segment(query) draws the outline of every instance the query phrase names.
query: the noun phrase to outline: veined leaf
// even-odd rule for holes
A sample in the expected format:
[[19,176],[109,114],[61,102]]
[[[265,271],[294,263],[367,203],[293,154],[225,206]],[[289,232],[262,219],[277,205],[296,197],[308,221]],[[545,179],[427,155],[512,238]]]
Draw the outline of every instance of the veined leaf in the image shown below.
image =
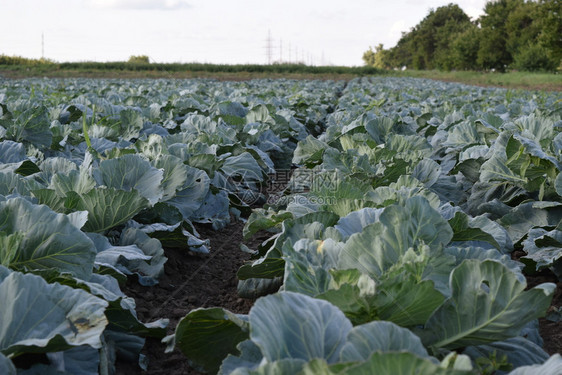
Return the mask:
[[551,301],[555,285],[551,283],[542,284],[525,292],[526,283],[519,280],[515,274],[505,266],[497,261],[487,260],[482,262],[477,260],[466,260],[452,272],[450,282],[452,294],[432,315],[428,320],[421,334],[425,344],[438,348],[442,347],[452,349],[504,340],[511,337],[517,336],[523,326],[528,322],[544,315]]
[[16,240],[9,241],[13,246],[0,249],[0,259],[9,260],[6,266],[18,269],[44,269],[55,268],[61,271],[70,272],[77,277],[86,278],[91,274],[96,251],[92,242],[77,228],[72,224],[67,216],[63,214],[58,214],[45,205],[35,205],[22,198],[14,198],[0,203],[0,233],[18,234]]
[[283,292],[258,299],[249,314],[251,331],[250,338],[260,349],[267,361],[274,361],[286,358],[293,358],[302,359],[307,361],[316,358],[324,358],[329,363],[334,363],[338,361],[340,352],[351,329],[352,325],[342,312],[330,303],[292,292]]
[[238,354],[237,344],[248,338],[248,323],[243,317],[232,313],[221,308],[212,308],[210,309],[199,309],[193,310],[183,318],[181,319],[176,328],[175,334],[167,339],[168,343],[167,353],[175,348],[179,348],[190,360],[203,367],[210,372],[216,372],[224,358],[229,354]]
[[150,163],[137,154],[130,154],[114,159],[105,160],[100,163],[99,169],[94,170],[94,176],[99,184],[112,188],[128,191],[134,190],[138,191],[141,196],[145,198],[153,205],[163,197],[164,192],[161,183],[163,179],[163,171],[152,167]]
[[76,205],[75,209],[88,211],[88,221],[84,227],[84,231],[97,232],[103,232],[116,226],[126,222],[143,209],[148,207],[149,202],[139,194],[136,190],[130,191],[119,190],[112,188],[95,188],[86,194],[82,195]]
[[33,352],[38,353],[55,352],[67,349],[71,347],[86,344],[99,349],[102,345],[100,338],[108,322],[104,314],[107,302],[91,295],[86,292],[58,284],[48,284],[40,277],[35,275],[12,272],[0,282],[0,297],[3,302],[0,324],[0,350],[4,355],[17,356],[21,354]]

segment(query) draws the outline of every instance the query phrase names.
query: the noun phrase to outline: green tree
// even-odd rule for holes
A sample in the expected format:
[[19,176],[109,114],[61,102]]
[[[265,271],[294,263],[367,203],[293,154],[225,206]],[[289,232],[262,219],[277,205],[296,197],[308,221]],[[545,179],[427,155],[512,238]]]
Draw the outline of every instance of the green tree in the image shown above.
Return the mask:
[[378,44],[375,48],[374,52],[371,47],[363,54],[363,59],[366,65],[372,66],[376,68],[383,69],[387,69],[391,67],[389,59],[389,51],[384,49],[382,44]]
[[537,15],[537,22],[540,26],[540,33],[537,38],[538,43],[549,51],[553,64],[561,68],[562,68],[562,0],[540,0]]
[[133,55],[129,57],[128,63],[139,64],[148,64],[150,63],[149,58],[148,56],[144,55]]
[[558,67],[562,68],[562,0],[491,0],[486,3],[483,14],[474,24],[458,5],[450,4],[433,10],[417,25],[408,32],[403,34],[395,47],[385,50],[380,45],[374,50],[370,49],[362,56],[367,64],[379,67],[400,67],[405,66],[416,69],[479,69],[503,71],[514,68],[521,70],[554,70]]
[[480,37],[481,39],[480,29],[475,25],[473,24],[462,32],[454,35],[453,39],[450,45],[450,54],[452,61],[452,69],[459,70],[477,70],[480,68],[477,63],[478,52],[480,45]]
[[554,71],[560,62],[552,58],[550,51],[541,45],[536,43],[530,43],[526,46],[522,46],[514,56],[513,68],[525,71]]
[[[458,33],[462,32],[472,25],[470,19],[458,5],[450,3],[446,6],[440,7],[434,10],[432,9],[426,17],[408,33],[404,33],[395,47],[381,54],[382,61],[386,64],[395,67],[405,66],[416,69],[432,69],[436,68],[447,69],[451,69],[453,65],[449,52],[450,45]],[[377,55],[376,51],[372,54]],[[371,56],[369,53],[367,57]]]
[[510,14],[519,4],[523,4],[525,0],[496,0],[487,2],[484,9],[485,13],[479,20],[482,32],[482,36],[478,53],[477,61],[478,65],[485,69],[495,69],[499,71],[504,71],[512,63],[513,59],[507,47],[507,41],[508,37],[505,24]]

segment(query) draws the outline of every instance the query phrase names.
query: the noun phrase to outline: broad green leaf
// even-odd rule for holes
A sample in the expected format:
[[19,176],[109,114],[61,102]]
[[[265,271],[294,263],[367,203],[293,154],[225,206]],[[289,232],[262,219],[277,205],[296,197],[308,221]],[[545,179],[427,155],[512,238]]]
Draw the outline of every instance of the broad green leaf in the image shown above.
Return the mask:
[[475,346],[470,346],[464,349],[463,353],[469,356],[474,360],[481,358],[489,358],[493,353],[498,359],[505,355],[509,363],[515,368],[537,364],[541,364],[548,359],[548,355],[540,346],[521,336],[517,336],[506,340]]
[[191,168],[186,165],[177,157],[170,155],[160,155],[155,159],[154,164],[155,167],[163,171],[163,178],[161,182],[163,194],[161,201],[167,201],[175,196],[177,191],[183,188],[186,184],[188,177],[191,173]]
[[27,196],[31,195],[32,190],[38,189],[43,186],[33,180],[27,179],[19,175],[12,171],[2,171],[0,174],[0,194],[6,196],[17,193],[23,196]]
[[552,298],[555,285],[550,283],[544,283],[525,292],[526,283],[518,279],[517,275],[501,263],[491,260],[482,261],[476,260],[466,260],[451,273],[450,282],[450,287],[452,294],[432,315],[421,332],[424,343],[432,347],[453,349],[473,345],[478,345],[506,339],[518,335],[522,327],[530,321],[544,315]]
[[70,212],[73,207],[67,203],[74,202],[74,198],[78,196],[75,194],[69,194],[67,200],[67,197],[58,195],[55,190],[51,189],[35,189],[30,193],[37,199],[39,204],[46,205],[56,212],[61,213],[66,213]]
[[380,215],[383,211],[383,209],[378,209],[366,207],[356,211],[351,212],[346,216],[341,218],[335,226],[336,229],[341,233],[344,240],[347,240],[352,234],[359,233],[367,226],[379,220]]
[[0,373],[7,375],[16,375],[17,373],[16,369],[14,365],[10,359],[0,352]]
[[23,176],[29,176],[34,174],[40,172],[39,168],[36,164],[29,160],[25,160],[14,171],[16,173]]
[[131,297],[127,297],[121,290],[117,280],[113,277],[108,275],[92,274],[91,278],[87,281],[73,277],[68,274],[62,274],[54,270],[33,271],[33,273],[40,276],[50,284],[56,283],[70,287],[74,289],[80,289],[85,291],[108,302],[108,306],[105,311],[108,322],[107,329],[138,335],[149,337],[156,337],[161,338],[165,335],[168,319],[160,319],[150,323],[141,323],[137,317],[135,302]]
[[43,106],[31,107],[25,110],[14,118],[12,123],[8,129],[8,133],[11,139],[15,141],[26,141],[40,147],[50,147],[52,142],[52,133],[50,130],[50,122],[47,108]]
[[[496,260],[506,266],[517,276],[520,281],[525,281],[525,277],[522,272],[524,265],[520,262],[511,259],[511,254],[503,254],[493,248],[487,248],[468,246],[461,247],[448,247],[444,249],[444,253],[439,255],[442,259],[448,255],[454,257],[454,262],[448,265],[448,270],[446,274],[446,281],[448,284],[450,271],[467,259],[477,259],[481,261],[489,259]],[[450,289],[446,295],[450,297]],[[430,274],[429,278],[435,281]],[[432,258],[430,262],[436,260]]]
[[244,239],[247,240],[251,238],[254,234],[261,230],[271,230],[277,226],[279,226],[285,220],[292,219],[293,217],[292,213],[288,212],[277,212],[273,210],[266,210],[262,208],[257,208],[252,210],[252,213],[248,219],[244,227],[243,232]]
[[39,166],[41,172],[33,175],[33,179],[40,183],[44,185],[49,185],[53,176],[57,174],[67,174],[72,171],[78,169],[77,165],[69,159],[61,157],[52,157],[44,160]]
[[405,254],[408,249],[424,243],[430,246],[437,247],[448,243],[453,235],[451,228],[438,212],[434,210],[423,197],[414,197],[407,200],[405,206],[394,205],[387,207],[381,215],[378,222],[365,227],[363,232],[352,235],[346,243],[339,261],[339,268],[356,268],[376,278],[396,263],[401,256]]
[[129,264],[132,270],[139,272],[144,277],[138,278],[142,285],[143,278],[149,278],[154,280],[154,281],[162,276],[164,271],[164,264],[167,260],[161,243],[159,240],[150,237],[145,233],[137,229],[127,228],[122,233],[119,244],[122,246],[129,246],[134,245],[141,249],[143,253],[151,258],[149,262],[142,261]]
[[462,242],[481,241],[489,243],[497,249],[501,251],[501,247],[492,235],[484,231],[476,225],[473,222],[467,215],[460,211],[455,213],[454,217],[448,221],[453,231],[453,235],[452,242]]
[[495,181],[504,182],[509,182],[519,186],[528,182],[528,179],[522,174],[511,170],[507,165],[507,158],[496,154],[482,164],[480,172],[480,182],[491,182]]
[[470,145],[478,145],[484,143],[484,137],[479,133],[477,128],[474,124],[469,121],[465,120],[454,126],[448,130],[448,137],[443,146],[447,147],[458,148],[465,148]]
[[[243,298],[253,299],[273,293],[277,292],[282,285],[283,281],[282,275],[269,278],[254,278],[240,279],[238,283],[237,290],[238,295]],[[282,273],[284,263],[282,263],[279,268]],[[284,260],[279,260],[282,262]]]
[[429,159],[423,159],[415,166],[412,172],[412,176],[417,179],[427,187],[431,186],[437,182],[441,174],[441,168],[439,164],[433,160]]
[[439,305],[443,302],[444,298],[442,294],[435,289],[433,282],[428,280],[420,281],[414,275],[402,274],[397,277],[385,278],[377,285],[377,292],[373,298],[372,306],[376,307],[377,315],[380,319],[390,321],[401,326],[411,327],[425,323],[428,318]]
[[22,143],[16,142],[9,140],[5,140],[0,143],[0,163],[4,164],[13,163],[17,163],[22,162],[27,159],[25,147]]
[[138,138],[141,130],[143,129],[144,121],[143,117],[141,113],[131,108],[127,108],[119,113],[120,120],[119,124],[121,129],[119,134],[122,139],[129,140],[132,138]]
[[243,317],[232,313],[221,308],[212,308],[208,309],[199,309],[193,310],[186,315],[177,325],[173,339],[168,345],[167,352],[177,348],[183,352],[189,359],[209,372],[216,373],[225,357],[230,354],[238,354],[237,345],[248,338],[248,323]]
[[554,134],[554,121],[551,120],[553,119],[536,116],[535,112],[531,114],[519,117],[514,123],[519,131],[525,136],[529,138],[538,142],[545,140],[549,141],[553,138]]
[[[81,345],[61,352],[53,353],[48,353],[47,356],[51,365],[50,368],[60,371],[65,371],[65,374],[82,375],[97,375],[103,371],[100,367],[100,355],[99,351],[87,345]],[[35,372],[39,375],[49,375],[45,373],[46,369],[40,368]],[[26,375],[32,375],[30,374],[23,374]]]
[[309,135],[306,139],[299,142],[293,154],[292,162],[296,164],[303,164],[309,167],[320,163],[325,150],[330,148],[329,145]]
[[311,296],[315,296],[328,290],[331,279],[328,269],[335,268],[339,254],[342,250],[343,244],[334,241],[330,239],[324,241],[316,240],[303,239],[298,241],[292,246],[287,246],[283,248],[285,263],[285,273],[284,286],[285,290],[302,293]]
[[138,229],[154,238],[159,240],[165,248],[170,249],[174,248],[179,249],[184,249],[188,248],[191,251],[206,254],[210,253],[208,247],[210,243],[209,239],[201,239],[189,231],[190,227],[187,223],[180,221],[173,225],[168,225],[159,223],[140,225]]
[[527,255],[521,258],[531,260],[535,265],[537,270],[546,267],[550,267],[562,257],[562,231],[555,229],[550,231],[540,228],[532,228],[523,242],[523,248]]
[[138,191],[141,196],[145,198],[153,205],[162,199],[164,192],[161,184],[163,179],[163,171],[152,167],[150,163],[137,154],[130,154],[114,159],[105,160],[101,162],[98,169],[94,170],[94,176],[98,184],[120,190],[130,191],[134,190]]
[[249,339],[239,343],[236,348],[240,354],[237,356],[230,354],[227,357],[222,363],[218,374],[224,375],[231,374],[234,370],[244,371],[242,370],[249,371],[248,369],[258,367],[263,358],[263,356],[258,346]]
[[143,209],[148,207],[149,202],[139,194],[136,190],[130,191],[119,190],[112,188],[95,188],[86,194],[82,195],[76,205],[75,209],[88,211],[88,221],[84,227],[84,231],[95,232],[103,232],[116,226],[126,222]]
[[35,205],[22,198],[14,198],[0,203],[0,233],[5,233],[9,236],[17,234],[17,239],[7,240],[15,246],[0,249],[0,259],[8,261],[7,267],[18,269],[46,269],[53,268],[63,271],[70,272],[77,277],[86,278],[91,274],[96,252],[92,242],[77,228],[72,224],[66,215],[56,213],[46,206],[42,205]]
[[175,196],[168,200],[167,203],[177,208],[181,213],[185,221],[188,220],[197,209],[199,209],[207,196],[209,192],[210,180],[206,173],[203,171],[192,167],[186,166],[187,172],[188,172],[185,183],[175,194]]
[[237,179],[247,182],[258,182],[263,180],[262,172],[261,168],[255,158],[248,152],[244,152],[236,156],[230,156],[224,160],[224,162],[220,169],[228,178]]
[[546,375],[557,375],[562,373],[562,356],[557,353],[550,357],[547,361],[540,365],[536,365],[526,366],[520,367],[513,371],[508,374],[510,375],[533,375],[537,374]]
[[340,357],[340,362],[366,361],[374,352],[395,352],[406,351],[416,355],[422,358],[428,358],[429,354],[422,344],[420,338],[407,329],[390,322],[382,321],[376,321],[354,327],[348,335],[347,341],[342,350]]
[[292,358],[287,358],[263,364],[257,368],[252,370],[245,368],[236,369],[228,374],[235,375],[276,375],[295,374],[299,374],[303,367],[306,363],[304,360]]
[[386,353],[374,352],[365,362],[359,363],[336,365],[332,365],[331,368],[339,371],[333,371],[339,375],[367,375],[378,374],[409,375],[413,374],[420,375],[469,375],[473,374],[473,370],[459,370],[443,368],[429,360],[408,352],[394,352]]
[[558,195],[562,196],[562,173],[559,173],[556,178],[555,183],[555,188]]
[[89,174],[86,169],[82,169],[78,170],[73,170],[65,174],[56,174],[52,177],[50,187],[51,189],[55,190],[56,194],[61,197],[65,197],[69,191],[74,191],[80,195],[85,194],[95,187],[96,184],[94,179]]
[[257,299],[249,315],[250,327],[250,338],[260,349],[266,360],[271,362],[286,358],[295,358],[307,361],[316,358],[324,358],[329,363],[334,363],[338,361],[341,350],[352,325],[342,312],[330,303],[292,292],[282,292]]
[[497,222],[506,229],[514,244],[521,241],[533,227],[546,227],[550,226],[555,227],[562,219],[562,208],[557,201],[552,206],[544,205],[540,205],[541,202],[529,202],[523,203],[516,207],[509,213],[504,216]]
[[195,222],[201,223],[212,224],[214,230],[220,230],[230,222],[230,218],[229,207],[230,203],[228,194],[225,190],[221,190],[215,193],[211,190],[209,190],[203,202],[197,210],[188,218]]
[[514,135],[514,139],[520,142],[527,153],[532,156],[542,159],[551,163],[558,169],[561,169],[561,165],[555,157],[551,155],[549,155],[544,151],[542,146],[536,140],[528,138],[524,136],[520,135]]
[[37,353],[56,352],[72,347],[86,344],[98,349],[102,346],[100,338],[108,322],[104,314],[108,303],[83,291],[58,284],[47,284],[44,279],[35,275],[13,272],[0,282],[0,297],[3,302],[2,311],[3,318],[0,322],[0,350],[4,355],[17,356],[26,353]]
[[391,239],[396,248],[406,249],[413,246],[417,242],[421,240],[429,246],[436,246],[448,244],[452,237],[452,232],[449,226],[437,211],[433,209],[425,198],[419,197],[413,197],[408,200],[403,208],[396,205],[387,207],[380,217],[381,223],[391,230]]
[[386,138],[386,145],[389,150],[396,151],[398,154],[399,158],[409,162],[414,162],[431,156],[432,150],[431,146],[425,138],[417,135],[405,135],[390,133]]

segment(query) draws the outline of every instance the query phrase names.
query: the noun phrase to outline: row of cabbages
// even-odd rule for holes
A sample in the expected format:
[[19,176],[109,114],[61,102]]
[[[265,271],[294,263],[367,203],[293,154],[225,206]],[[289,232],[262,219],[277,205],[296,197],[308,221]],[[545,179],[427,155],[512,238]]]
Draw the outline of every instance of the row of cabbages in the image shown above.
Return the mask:
[[[116,352],[146,368],[146,361],[140,353],[146,336],[163,337],[168,323],[166,318],[144,324],[136,318],[135,302],[119,289],[129,275],[148,287],[158,282],[166,261],[164,248],[180,248],[190,252],[209,253],[209,241],[198,234],[194,223],[207,224],[218,230],[235,218],[248,217],[250,210],[249,203],[264,199],[258,188],[270,172],[289,166],[292,153],[298,142],[323,129],[325,116],[335,105],[337,96],[345,84],[330,82],[263,81],[239,83],[221,83],[213,81],[122,80],[44,80],[0,81],[0,301],[0,374],[66,373],[75,375],[113,373]],[[46,353],[48,363],[34,363],[30,353]]]
[[[556,276],[561,277],[562,233],[562,134],[562,94],[517,92],[411,79],[366,78],[348,83],[334,112],[327,116],[325,132],[300,140],[291,160],[297,166],[283,191],[270,194],[267,205],[253,212],[244,228],[246,238],[264,229],[273,233],[255,252],[255,261],[239,269],[239,292],[246,297],[260,297],[248,315],[237,315],[219,308],[193,310],[178,325],[175,335],[167,337],[170,347],[179,347],[191,361],[211,372],[226,374],[413,374],[472,374],[476,373],[561,374],[562,357],[544,352],[537,319],[545,316],[557,285],[548,282],[528,289],[523,270],[550,269]],[[519,262],[511,259],[513,250],[526,252]],[[556,305],[549,319],[559,319]]]

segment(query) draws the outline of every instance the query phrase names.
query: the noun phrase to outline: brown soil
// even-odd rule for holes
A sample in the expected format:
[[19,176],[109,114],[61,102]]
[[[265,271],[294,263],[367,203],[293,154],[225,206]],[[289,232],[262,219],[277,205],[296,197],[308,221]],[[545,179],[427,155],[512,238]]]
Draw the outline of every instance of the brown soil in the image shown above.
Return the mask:
[[[197,229],[202,238],[209,238],[211,242],[210,256],[193,255],[178,249],[166,250],[167,261],[165,265],[165,273],[156,286],[143,288],[135,279],[129,279],[123,291],[136,300],[138,317],[143,323],[162,318],[169,318],[168,334],[172,334],[179,320],[185,316],[190,310],[201,307],[221,307],[236,313],[248,313],[254,301],[239,298],[237,294],[237,282],[236,273],[240,267],[251,255],[240,251],[240,244],[244,242],[242,238],[243,222],[235,222],[220,231],[214,231],[209,226],[198,225]],[[142,371],[136,364],[117,361],[117,374],[161,374],[172,375],[201,373],[190,367],[186,358],[181,352],[165,353],[165,345],[158,339],[148,338],[142,353],[149,359],[147,372]],[[265,238],[258,237],[244,243],[250,248],[255,249]]]
[[[551,355],[558,353],[562,354],[562,322],[554,322],[542,317],[539,321],[539,326],[540,334],[544,341],[543,349]],[[528,276],[527,275],[528,287],[533,287],[539,284],[549,282],[553,283],[557,285],[549,311],[551,311],[562,306],[562,284],[554,274],[548,270],[545,270],[536,275]]]
[[[543,348],[548,354],[552,355],[558,353],[562,354],[562,322],[553,322],[545,318],[539,318],[539,330],[544,342]],[[562,306],[562,283],[549,269],[545,269],[533,275],[527,275],[527,289],[529,289],[543,283],[551,282],[557,285],[551,304],[549,311]],[[517,250],[512,253],[512,258],[516,260],[527,254],[521,250]]]

